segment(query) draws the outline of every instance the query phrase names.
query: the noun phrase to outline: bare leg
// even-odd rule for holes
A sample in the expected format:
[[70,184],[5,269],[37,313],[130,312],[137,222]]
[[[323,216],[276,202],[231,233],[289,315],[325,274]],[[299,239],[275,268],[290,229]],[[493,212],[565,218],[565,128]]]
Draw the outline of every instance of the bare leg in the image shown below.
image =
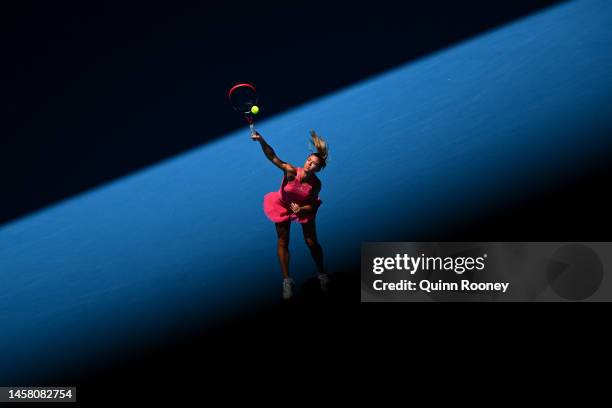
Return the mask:
[[288,222],[275,223],[278,239],[278,255],[280,263],[281,269],[282,274],[284,278],[289,278],[289,248],[290,226],[290,221],[286,221]]
[[314,219],[306,223],[302,223],[302,228],[305,241],[309,249],[315,263],[317,267],[319,274],[327,273],[324,268],[323,257],[323,250],[317,238],[315,221]]

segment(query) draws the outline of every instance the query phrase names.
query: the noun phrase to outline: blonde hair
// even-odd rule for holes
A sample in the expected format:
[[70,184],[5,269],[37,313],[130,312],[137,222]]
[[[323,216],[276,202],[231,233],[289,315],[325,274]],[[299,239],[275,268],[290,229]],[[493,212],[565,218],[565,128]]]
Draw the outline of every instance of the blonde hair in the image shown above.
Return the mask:
[[326,166],[329,152],[328,146],[324,139],[319,136],[314,130],[310,131],[311,138],[310,143],[316,150],[316,153],[311,149],[311,155],[315,155],[320,159],[321,163],[321,170]]

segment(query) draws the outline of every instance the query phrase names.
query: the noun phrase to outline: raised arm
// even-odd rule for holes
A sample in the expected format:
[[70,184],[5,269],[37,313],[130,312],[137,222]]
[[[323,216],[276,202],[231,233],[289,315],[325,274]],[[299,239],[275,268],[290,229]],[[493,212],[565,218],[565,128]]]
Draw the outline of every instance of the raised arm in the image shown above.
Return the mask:
[[257,131],[254,131],[251,137],[253,141],[259,141],[259,142],[266,157],[276,166],[282,170],[288,172],[297,172],[294,166],[290,164],[283,161],[277,157],[274,151]]

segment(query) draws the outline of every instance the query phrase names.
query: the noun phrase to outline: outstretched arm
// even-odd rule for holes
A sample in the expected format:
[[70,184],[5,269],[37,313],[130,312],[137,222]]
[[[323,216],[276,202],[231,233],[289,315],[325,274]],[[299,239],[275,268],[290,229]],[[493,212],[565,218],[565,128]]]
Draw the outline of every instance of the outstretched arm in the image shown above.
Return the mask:
[[276,166],[282,170],[292,172],[298,171],[290,164],[283,161],[277,157],[274,151],[257,131],[254,131],[251,137],[253,141],[259,141],[259,142],[266,157]]

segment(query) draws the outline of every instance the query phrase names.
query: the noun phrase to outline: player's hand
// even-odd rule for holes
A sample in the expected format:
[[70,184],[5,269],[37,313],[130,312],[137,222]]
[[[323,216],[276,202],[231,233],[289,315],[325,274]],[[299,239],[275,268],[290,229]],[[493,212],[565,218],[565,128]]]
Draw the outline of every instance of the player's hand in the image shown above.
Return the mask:
[[263,140],[262,136],[255,130],[254,130],[251,135],[251,139],[254,141],[258,141]]
[[297,214],[303,209],[299,205],[295,203],[291,203],[291,210],[296,214]]

